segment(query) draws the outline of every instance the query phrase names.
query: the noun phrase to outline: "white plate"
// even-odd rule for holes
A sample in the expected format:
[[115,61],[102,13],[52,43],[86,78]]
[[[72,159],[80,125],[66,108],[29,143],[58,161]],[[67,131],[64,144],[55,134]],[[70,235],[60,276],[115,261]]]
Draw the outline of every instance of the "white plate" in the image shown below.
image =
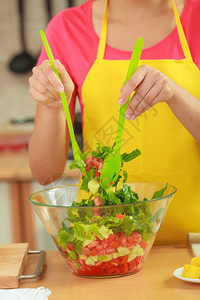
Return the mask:
[[182,277],[182,274],[184,267],[182,267],[174,271],[173,275],[177,278],[178,278],[185,281],[196,283],[200,283],[200,279],[195,279]]

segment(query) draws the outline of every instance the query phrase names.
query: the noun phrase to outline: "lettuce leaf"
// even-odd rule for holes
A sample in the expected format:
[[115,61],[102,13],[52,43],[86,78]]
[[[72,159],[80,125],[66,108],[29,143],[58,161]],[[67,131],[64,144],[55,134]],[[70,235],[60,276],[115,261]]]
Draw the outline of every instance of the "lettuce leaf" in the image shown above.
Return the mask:
[[82,161],[71,161],[69,166],[69,170],[76,169],[82,169],[80,168],[85,167],[85,163]]
[[57,241],[60,246],[64,248],[67,246],[65,245],[73,241],[74,239],[73,233],[71,229],[70,231],[70,227],[68,230],[64,229],[60,229],[58,233],[58,236]]

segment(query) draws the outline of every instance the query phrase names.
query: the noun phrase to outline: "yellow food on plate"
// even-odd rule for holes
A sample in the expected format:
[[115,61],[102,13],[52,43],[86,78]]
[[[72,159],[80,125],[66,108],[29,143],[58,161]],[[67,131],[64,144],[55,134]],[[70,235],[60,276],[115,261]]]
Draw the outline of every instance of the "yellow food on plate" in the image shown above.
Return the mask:
[[200,267],[200,256],[198,257],[192,258],[191,261],[190,265],[193,266],[195,266]]
[[182,273],[182,277],[186,278],[199,279],[200,279],[200,257],[194,257],[196,258],[192,258],[191,261],[190,265],[185,265]]

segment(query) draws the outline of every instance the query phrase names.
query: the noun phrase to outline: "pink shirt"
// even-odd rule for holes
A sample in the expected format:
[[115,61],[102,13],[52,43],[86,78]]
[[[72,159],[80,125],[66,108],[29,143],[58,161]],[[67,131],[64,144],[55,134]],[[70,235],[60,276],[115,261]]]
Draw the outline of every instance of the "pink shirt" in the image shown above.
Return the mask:
[[[59,60],[65,67],[75,84],[80,103],[82,107],[81,91],[84,80],[96,57],[99,42],[99,38],[93,27],[91,13],[93,0],[89,0],[80,6],[66,9],[61,12],[52,19],[48,25],[46,34],[52,50],[54,57]],[[200,0],[187,0],[181,16],[181,20],[193,59],[200,70]],[[171,33],[157,44],[142,51],[141,59],[176,59],[178,60],[184,58],[176,28]],[[130,59],[132,52],[119,50],[107,45],[105,51],[105,58],[112,60],[123,60]],[[48,58],[43,47],[38,63],[39,65],[43,60]]]

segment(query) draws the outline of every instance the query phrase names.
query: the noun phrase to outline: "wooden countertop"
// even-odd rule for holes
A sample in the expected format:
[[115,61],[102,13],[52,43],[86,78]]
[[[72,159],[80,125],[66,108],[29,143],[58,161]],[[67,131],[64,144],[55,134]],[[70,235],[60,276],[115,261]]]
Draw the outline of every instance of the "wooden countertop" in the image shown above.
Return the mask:
[[[28,153],[25,149],[20,151],[6,152],[0,152],[0,181],[32,181],[33,177],[29,166]],[[70,173],[70,177],[78,178],[79,174],[79,170],[71,170]],[[69,170],[67,166],[64,174],[68,174],[65,176],[68,176],[69,172]]]
[[[14,143],[18,144],[23,144],[25,138],[25,143],[27,143],[31,136],[33,129],[33,122],[21,124],[12,124],[8,122],[4,123],[0,123],[0,181],[32,181],[33,179],[29,165],[27,145],[23,148],[18,148],[14,150],[9,150],[9,146],[5,151],[1,150],[1,145]],[[70,178],[79,178],[79,170],[70,170]],[[63,174],[67,174],[62,177],[68,177],[69,171],[68,166]]]
[[[48,251],[44,272],[41,278],[36,280],[26,280],[20,282],[20,288],[36,288],[40,286],[50,289],[52,293],[49,299],[56,300],[62,300],[66,299],[73,300],[107,300],[111,299],[116,300],[131,300],[135,299],[140,300],[166,300],[170,299],[177,300],[181,300],[186,299],[191,300],[200,299],[200,285],[179,280],[173,276],[174,270],[190,262],[191,258],[191,253],[187,245],[169,245],[165,246],[153,246],[142,270],[133,275],[119,278],[107,279],[90,279],[78,277],[74,275],[69,271],[68,267],[60,253],[58,251]],[[37,260],[37,256],[29,258],[29,263],[24,273],[35,270],[34,262]]]
[[0,155],[0,180],[31,180],[33,179],[29,166],[28,159],[28,155],[27,151],[17,151],[11,152],[7,151],[9,152],[1,152]]

